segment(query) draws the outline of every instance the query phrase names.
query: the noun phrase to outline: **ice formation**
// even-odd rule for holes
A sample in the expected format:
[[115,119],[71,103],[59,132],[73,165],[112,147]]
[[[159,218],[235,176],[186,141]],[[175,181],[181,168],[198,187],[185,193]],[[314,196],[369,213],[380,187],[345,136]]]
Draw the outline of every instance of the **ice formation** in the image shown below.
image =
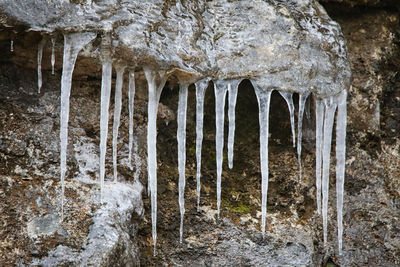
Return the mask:
[[178,152],[178,159],[179,181],[179,203],[181,219],[180,220],[180,243],[182,243],[183,233],[183,220],[185,211],[184,204],[185,180],[186,153],[186,124],[187,106],[188,88],[188,84],[184,83],[180,84],[177,118],[178,127],[177,130]]
[[122,104],[122,92],[123,80],[123,76],[126,66],[124,65],[116,65],[115,70],[116,68],[116,82],[115,91],[114,110],[113,133],[112,145],[113,151],[113,170],[114,182],[117,182],[117,151],[118,133],[119,129],[121,112]]
[[324,123],[323,131],[322,158],[322,205],[323,227],[323,234],[324,246],[327,242],[327,224],[329,188],[329,176],[330,158],[331,146],[332,132],[335,112],[337,107],[337,99],[332,96],[323,100],[325,106]]
[[338,98],[338,109],[336,123],[336,172],[337,212],[338,236],[338,246],[339,254],[342,254],[342,250],[343,222],[343,201],[344,187],[345,171],[346,137],[347,113],[347,91],[343,91]]
[[206,78],[199,81],[195,83],[196,91],[196,168],[197,166],[196,175],[197,201],[197,211],[199,211],[200,207],[201,180],[201,153],[202,149],[203,131],[204,107],[204,102],[205,92],[208,86],[210,79]]
[[129,145],[128,158],[129,166],[132,167],[132,158],[133,140],[134,142],[133,133],[133,124],[134,106],[135,86],[135,75],[134,70],[130,70],[129,73],[128,97],[129,120]]
[[55,38],[53,38],[55,37],[51,38],[52,45],[51,54],[51,59],[52,75],[54,75],[55,74],[54,70],[55,64]]
[[[154,255],[156,252],[156,248],[157,234],[156,230],[157,214],[157,155],[156,150],[157,130],[157,126],[156,122],[157,118],[158,105],[162,90],[166,82],[168,77],[164,71],[157,72],[145,66],[144,71],[148,84],[148,116],[147,139],[147,149],[148,187],[148,192],[150,196],[151,200],[152,235],[153,241]],[[157,83],[157,75],[159,79]]]
[[231,170],[233,166],[233,156],[234,152],[233,151],[234,145],[235,123],[235,111],[237,96],[238,91],[238,87],[241,81],[242,80],[232,80],[228,85],[228,91],[229,95],[228,102],[229,109],[228,110],[229,125],[228,140],[228,165]]
[[10,52],[14,52],[14,42],[12,39],[10,42]]
[[304,110],[306,101],[309,95],[309,92],[306,92],[299,95],[299,101],[298,120],[298,129],[297,148],[298,159],[299,169],[299,176],[300,184],[302,181],[302,171],[301,158],[302,138],[302,126]]
[[112,68],[112,61],[109,50],[107,52],[107,48],[103,48],[102,63],[102,77],[101,90],[101,94],[100,125],[100,178],[99,176],[100,184],[100,201],[103,202],[103,193],[105,173],[105,162],[107,146],[108,128],[109,110],[109,106],[111,90]]
[[293,147],[297,146],[296,145],[295,138],[295,131],[294,112],[295,107],[294,109],[293,97],[293,93],[289,92],[282,91],[278,91],[285,100],[288,106],[289,111],[290,115],[290,119],[292,135]]
[[319,215],[321,212],[321,175],[322,175],[321,171],[322,161],[322,153],[323,131],[323,125],[324,121],[325,107],[322,99],[316,99],[315,118],[316,116],[316,187],[317,211]]
[[61,81],[61,88],[60,133],[60,175],[62,191],[61,194],[61,209],[62,219],[63,221],[64,201],[64,184],[66,169],[66,161],[68,137],[69,104],[70,93],[71,89],[72,76],[77,56],[81,49],[95,38],[96,34],[92,33],[80,32],[82,33],[72,33],[64,35],[64,44],[63,67]]
[[217,179],[217,214],[219,219],[220,214],[221,192],[221,184],[222,170],[223,158],[224,136],[224,129],[225,109],[225,105],[226,93],[228,89],[230,82],[223,80],[214,81],[215,103],[216,123],[216,135],[215,139],[216,145],[216,157]]
[[38,49],[37,60],[37,64],[38,82],[38,92],[39,94],[42,86],[42,72],[41,65],[42,63],[43,49],[46,43],[46,39],[44,38],[39,42]]
[[261,211],[262,215],[261,222],[261,229],[264,236],[265,231],[266,221],[267,203],[268,181],[269,172],[268,167],[268,148],[269,126],[269,121],[270,99],[272,90],[265,90],[258,85],[252,81],[253,86],[257,97],[259,108],[259,116],[260,138],[260,152],[261,176],[261,190],[262,196]]

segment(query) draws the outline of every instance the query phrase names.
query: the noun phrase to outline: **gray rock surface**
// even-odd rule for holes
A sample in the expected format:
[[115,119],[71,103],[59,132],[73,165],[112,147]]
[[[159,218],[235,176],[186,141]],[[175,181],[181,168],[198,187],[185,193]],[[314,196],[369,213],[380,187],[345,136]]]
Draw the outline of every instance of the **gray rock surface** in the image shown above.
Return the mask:
[[[91,31],[112,34],[113,59],[121,59],[133,67],[153,66],[153,68],[166,70],[191,81],[206,77],[217,79],[246,78],[255,78],[262,88],[272,88],[297,92],[312,91],[320,97],[336,94],[349,87],[351,74],[348,62],[345,43],[339,26],[329,18],[325,11],[317,2],[310,0],[272,1],[200,1],[180,1],[172,2],[160,0],[150,1],[87,1],[83,3],[71,3],[67,1],[41,1],[33,0],[23,1],[1,0],[0,7],[3,24],[10,26],[23,25],[34,31],[49,33],[71,31]],[[94,50],[90,55],[99,57],[98,50]]]

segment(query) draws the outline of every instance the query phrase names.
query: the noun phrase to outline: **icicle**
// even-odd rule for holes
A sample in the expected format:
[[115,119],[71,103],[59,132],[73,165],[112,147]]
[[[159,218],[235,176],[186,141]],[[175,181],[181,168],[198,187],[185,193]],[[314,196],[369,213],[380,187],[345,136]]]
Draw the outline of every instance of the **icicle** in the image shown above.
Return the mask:
[[235,109],[237,97],[238,87],[241,81],[241,79],[239,80],[233,80],[229,82],[228,87],[229,94],[228,103],[228,108],[229,106],[228,113],[229,123],[228,144],[228,166],[231,170],[232,169],[233,165],[233,158],[234,150],[233,152],[234,145],[235,123]]
[[135,86],[135,74],[133,69],[129,73],[129,90],[128,92],[129,102],[128,106],[129,110],[129,150],[128,159],[129,165],[132,169],[131,160],[132,162],[132,157],[133,137],[133,122],[134,106]]
[[321,174],[322,154],[323,131],[324,118],[325,114],[325,109],[323,101],[319,99],[316,99],[316,185],[317,197],[316,195],[317,201],[317,208],[318,214],[321,214]]
[[110,36],[105,36],[101,42],[104,42],[102,50],[102,73],[101,96],[100,124],[100,164],[99,162],[100,170],[100,196],[101,204],[103,201],[103,195],[105,172],[105,162],[107,146],[108,129],[109,111],[109,106],[111,90],[112,70],[112,62],[110,52],[107,47],[111,41],[110,40]]
[[279,92],[286,102],[287,103],[290,114],[290,118],[292,135],[293,147],[295,147],[296,146],[295,141],[295,128],[294,123],[295,125],[294,118],[294,109],[293,97],[293,93],[283,91],[279,91]]
[[46,42],[46,40],[44,37],[40,42],[38,46],[37,63],[38,82],[38,92],[40,95],[40,91],[42,86],[42,74],[41,67],[43,51],[44,46]]
[[56,74],[55,73],[54,71],[55,63],[55,38],[53,38],[55,37],[51,38],[52,46],[51,62],[52,70],[52,75]]
[[302,173],[301,156],[302,136],[302,126],[303,118],[305,103],[309,95],[309,92],[305,92],[305,93],[299,95],[299,102],[298,121],[298,130],[297,149],[298,158],[299,170],[299,176],[300,184],[302,181]]
[[157,231],[156,233],[157,211],[157,158],[156,149],[157,125],[156,123],[159,99],[163,88],[166,82],[167,78],[164,72],[159,72],[160,80],[159,84],[156,86],[156,72],[151,70],[147,68],[144,68],[144,72],[148,83],[148,124],[147,133],[148,171],[148,189],[151,199],[152,234],[154,254],[155,256],[156,251]]
[[210,79],[206,78],[199,81],[195,83],[196,89],[196,155],[197,171],[196,175],[197,189],[197,211],[199,211],[200,205],[200,197],[201,185],[200,181],[201,175],[201,154],[202,150],[203,130],[204,106],[204,102],[205,92],[208,86]]
[[113,133],[112,145],[113,149],[113,168],[114,182],[117,182],[117,149],[118,133],[119,129],[121,112],[122,100],[122,94],[123,76],[126,66],[117,65],[115,68],[116,68],[116,76],[115,99],[114,110]]
[[60,172],[62,192],[61,195],[61,205],[62,219],[63,221],[64,199],[64,183],[66,168],[66,160],[68,137],[69,104],[72,76],[77,56],[80,50],[92,40],[97,36],[93,33],[73,33],[71,34],[66,34],[64,37],[64,44],[63,67],[61,81],[61,99],[60,122]]
[[187,104],[188,88],[188,84],[182,83],[184,84],[180,84],[179,99],[177,117],[178,128],[177,130],[178,152],[178,158],[179,180],[179,203],[181,219],[180,222],[180,243],[182,243],[183,235],[183,220],[185,211],[184,206],[185,175],[186,153],[186,124]]
[[331,96],[328,103],[328,99],[324,99],[325,108],[324,125],[323,135],[322,156],[322,162],[323,166],[322,173],[322,192],[323,198],[322,205],[323,225],[323,229],[324,247],[327,242],[327,221],[328,207],[329,185],[329,175],[330,159],[331,145],[332,131],[335,112],[337,106],[337,102],[332,100],[334,99]]
[[257,97],[259,108],[259,116],[260,138],[260,159],[261,163],[262,187],[262,206],[261,208],[262,212],[261,227],[263,236],[265,233],[266,220],[267,204],[268,182],[269,171],[268,168],[268,151],[269,119],[270,99],[272,90],[262,90],[259,86],[252,82]]
[[344,187],[345,169],[346,135],[347,113],[347,105],[346,101],[347,97],[347,91],[345,90],[339,95],[338,102],[338,110],[336,122],[336,180],[337,202],[337,213],[338,235],[338,245],[339,255],[343,254],[342,253],[342,246],[343,224],[343,203]]
[[217,80],[219,81],[214,82],[215,96],[216,123],[216,155],[217,177],[217,214],[219,219],[220,212],[221,190],[221,183],[222,169],[223,157],[224,135],[224,122],[225,100],[229,82],[221,80]]
[[10,51],[13,52],[14,52],[14,42],[15,41],[11,40],[10,45]]

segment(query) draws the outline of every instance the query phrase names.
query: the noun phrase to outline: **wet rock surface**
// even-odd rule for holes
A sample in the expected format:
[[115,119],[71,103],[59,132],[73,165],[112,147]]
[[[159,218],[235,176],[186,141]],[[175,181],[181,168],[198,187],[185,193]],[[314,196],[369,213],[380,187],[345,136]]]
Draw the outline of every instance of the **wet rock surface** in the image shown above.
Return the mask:
[[[79,56],[74,75],[71,103],[66,216],[64,223],[57,223],[60,215],[59,150],[59,80],[61,72],[62,42],[60,37],[56,49],[56,76],[50,74],[50,49],[45,47],[43,62],[43,89],[39,96],[36,92],[36,52],[41,36],[33,32],[16,35],[4,30],[0,33],[0,216],[0,265],[20,264],[77,265],[84,263],[84,256],[99,265],[117,266],[134,265],[151,266],[173,265],[210,266],[298,265],[315,266],[331,264],[342,266],[396,266],[400,264],[400,186],[399,182],[400,150],[399,129],[400,121],[398,35],[399,18],[395,10],[382,8],[360,9],[327,4],[329,14],[340,24],[347,42],[353,75],[352,88],[349,93],[346,182],[344,201],[344,255],[339,257],[337,250],[334,167],[331,171],[328,247],[324,248],[322,238],[322,218],[316,214],[315,186],[314,103],[311,97],[309,116],[305,115],[303,145],[303,184],[298,184],[298,168],[295,149],[291,147],[291,137],[289,116],[285,102],[276,91],[272,94],[270,132],[270,178],[266,237],[262,238],[260,231],[260,212],[261,193],[259,159],[258,112],[257,101],[249,80],[244,80],[240,85],[237,105],[234,168],[229,171],[225,155],[223,169],[221,219],[216,218],[215,130],[214,93],[211,83],[206,93],[203,153],[201,211],[196,211],[195,154],[195,105],[194,88],[190,86],[188,113],[186,207],[183,244],[179,244],[179,222],[176,117],[178,90],[173,79],[163,91],[158,119],[158,238],[157,255],[153,256],[151,234],[150,203],[145,189],[142,194],[145,212],[142,218],[139,186],[114,187],[122,199],[108,202],[111,206],[98,204],[98,184],[89,184],[98,178],[99,109],[100,65],[96,60]],[[146,151],[147,90],[142,72],[137,72],[137,99],[135,103],[135,137],[139,147],[138,152],[143,162],[139,180],[147,188]],[[119,173],[121,181],[132,183],[134,170],[127,167],[127,106],[125,85],[119,148]],[[111,147],[106,160],[107,179],[112,180]],[[107,233],[116,233],[115,246],[102,246],[109,243]],[[14,53],[9,52],[11,36],[15,36]],[[93,237],[93,233],[103,234],[101,241]],[[108,191],[114,196],[111,183]],[[89,256],[90,249],[97,254]],[[73,179],[82,178],[85,183]]]
[[[82,31],[97,32],[103,35],[111,35],[114,41],[110,42],[114,59],[121,59],[134,68],[148,66],[177,73],[181,80],[194,81],[204,77],[211,77],[215,79],[257,78],[257,83],[264,88],[277,88],[301,93],[310,90],[321,97],[337,94],[349,86],[350,73],[345,44],[340,28],[317,2],[308,0],[274,1],[165,1],[161,0],[149,1],[87,1],[80,3],[65,1],[38,1],[30,0],[21,2],[8,0],[1,0],[0,7],[4,26],[20,27],[48,34]],[[101,50],[94,46],[89,51],[91,57],[100,58]]]

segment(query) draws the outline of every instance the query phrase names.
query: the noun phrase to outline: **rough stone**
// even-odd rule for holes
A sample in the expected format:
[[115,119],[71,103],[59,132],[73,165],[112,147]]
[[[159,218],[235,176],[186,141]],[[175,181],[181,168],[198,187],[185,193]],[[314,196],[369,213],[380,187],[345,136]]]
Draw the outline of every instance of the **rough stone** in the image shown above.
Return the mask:
[[[307,0],[275,1],[203,1],[199,0],[190,2],[158,0],[150,1],[86,1],[86,3],[72,3],[55,0],[38,2],[34,0],[23,1],[1,0],[0,7],[3,24],[7,26],[25,26],[31,30],[51,34],[68,31],[93,31],[112,35],[113,58],[123,60],[133,67],[149,66],[173,72],[183,80],[188,79],[192,82],[204,77],[211,77],[215,79],[255,78],[259,86],[297,92],[312,91],[320,97],[336,94],[349,87],[351,75],[347,57],[346,47],[339,25],[332,21],[321,6],[315,1]],[[90,56],[99,57],[100,50],[93,46]]]

